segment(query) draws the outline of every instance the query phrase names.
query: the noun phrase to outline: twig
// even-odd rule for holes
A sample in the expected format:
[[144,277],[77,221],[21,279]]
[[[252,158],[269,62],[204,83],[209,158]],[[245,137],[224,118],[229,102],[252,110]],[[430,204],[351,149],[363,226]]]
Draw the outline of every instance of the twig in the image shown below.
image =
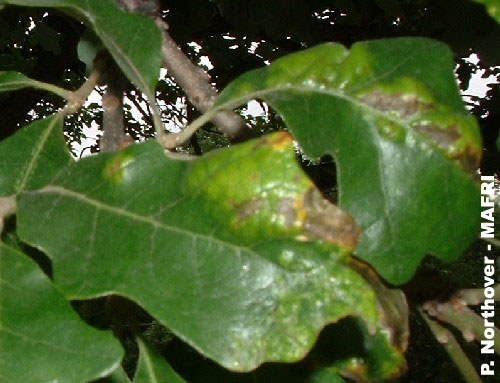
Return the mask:
[[200,128],[206,123],[211,120],[214,115],[218,113],[218,109],[212,109],[204,114],[203,114],[186,127],[185,129],[178,133],[174,133],[165,135],[161,138],[160,143],[167,149],[172,149],[183,143],[189,139],[194,132],[195,132]]
[[[450,324],[459,330],[462,334],[465,340],[469,342],[473,340],[479,340],[483,339],[484,329],[484,319],[467,307],[462,306],[460,303],[453,304],[452,302],[427,302],[423,307],[427,314],[443,322]],[[496,353],[500,355],[500,333],[498,329],[493,326],[494,334],[494,349]]]
[[451,332],[442,326],[436,321],[429,318],[422,308],[419,308],[418,311],[427,324],[437,340],[441,343],[456,366],[468,383],[481,383],[481,380],[474,367],[462,349],[460,345]]
[[[479,288],[475,289],[462,289],[456,293],[457,298],[463,300],[465,304],[470,305],[477,305],[482,303],[485,301],[484,290],[483,288]],[[500,284],[494,286],[495,301],[500,301]]]
[[30,80],[34,83],[35,83],[37,88],[41,89],[46,90],[55,94],[68,101],[70,101],[72,97],[73,93],[72,91],[64,89],[54,85],[34,80]]
[[124,129],[123,100],[124,93],[127,81],[125,77],[114,62],[108,61],[106,68],[107,80],[107,87],[102,99],[103,111],[103,134],[101,138],[99,147],[101,152],[109,152],[118,150],[127,139]]
[[500,240],[493,238],[482,238],[484,241],[492,244],[497,247],[500,247]]
[[127,95],[127,99],[129,99],[139,111],[147,122],[150,123],[154,122],[153,121],[151,115],[146,112],[142,107],[135,97],[129,97],[128,93]]
[[[216,97],[217,93],[216,89],[210,84],[209,77],[203,70],[191,62],[191,61],[182,51],[173,40],[167,31],[168,27],[159,17],[156,20],[159,27],[163,32],[163,56],[164,64],[170,74],[184,91],[190,101],[200,112],[205,113],[210,110]],[[221,130],[226,137],[232,139],[239,135],[245,130],[246,126],[241,116],[231,111],[221,111],[218,113],[210,116],[210,120]]]
[[92,92],[96,86],[102,73],[104,65],[104,59],[99,57],[95,60],[93,69],[88,78],[82,86],[77,90],[72,93],[69,99],[67,104],[62,112],[66,115],[74,113],[83,106],[83,105]]

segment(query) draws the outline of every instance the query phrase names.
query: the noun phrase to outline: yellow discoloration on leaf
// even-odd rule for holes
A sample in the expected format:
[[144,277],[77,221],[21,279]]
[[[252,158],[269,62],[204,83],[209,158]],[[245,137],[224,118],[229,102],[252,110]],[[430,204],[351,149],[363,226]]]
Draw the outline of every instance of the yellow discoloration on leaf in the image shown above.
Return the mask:
[[406,132],[404,127],[386,118],[382,117],[377,117],[375,124],[377,130],[381,136],[389,140],[397,142],[404,142],[406,136]]
[[113,183],[120,183],[124,181],[125,170],[127,166],[134,159],[130,155],[122,153],[118,153],[118,154],[112,157],[107,163],[103,170],[103,177],[107,180]]
[[291,136],[289,133],[285,132],[279,132],[279,133],[270,137],[268,143],[271,147],[277,151],[282,152],[283,150],[287,150],[290,146],[291,142],[293,141]]
[[446,113],[444,111],[434,110],[426,112],[422,118],[412,124],[412,128],[429,139],[435,144],[445,151],[448,157],[455,160],[459,163],[463,170],[469,173],[474,172],[479,165],[482,153],[481,146],[482,148],[481,138],[476,130],[477,123],[473,117]]
[[299,196],[301,197],[294,200],[294,208],[296,212],[296,220],[300,225],[301,226],[303,225],[307,215],[307,211],[306,210],[303,206],[303,196]]

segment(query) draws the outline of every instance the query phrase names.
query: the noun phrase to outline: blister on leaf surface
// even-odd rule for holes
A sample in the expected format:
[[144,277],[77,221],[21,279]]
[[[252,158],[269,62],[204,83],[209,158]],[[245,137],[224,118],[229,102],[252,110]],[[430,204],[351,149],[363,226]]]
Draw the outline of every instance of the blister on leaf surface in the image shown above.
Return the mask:
[[[18,199],[18,230],[20,237],[28,243],[46,252],[53,262],[54,281],[67,297],[81,299],[116,293],[134,300],[174,333],[199,351],[227,368],[238,371],[248,371],[267,361],[294,362],[304,357],[325,325],[350,315],[361,317],[372,334],[378,330],[380,318],[374,293],[362,277],[348,266],[349,253],[358,231],[350,216],[336,209],[336,220],[325,217],[315,207],[326,204],[310,194],[315,188],[297,164],[290,135],[279,133],[211,153],[202,159],[188,162],[168,159],[156,142],[148,142],[130,146],[123,151],[86,158],[72,165],[58,180],[38,191],[22,193]],[[338,230],[338,235],[322,235],[329,227]],[[339,228],[343,222],[348,230]]]
[[23,254],[5,245],[0,243],[0,305],[1,309],[0,324],[0,381],[7,382],[40,383],[40,382],[83,383],[106,375],[118,366],[123,356],[123,351],[119,343],[111,334],[96,330],[82,321],[62,294],[56,290],[49,279],[32,260]]
[[479,219],[479,189],[473,178],[481,156],[481,139],[475,119],[467,114],[454,79],[452,53],[444,44],[423,38],[400,38],[355,43],[350,50],[339,44],[328,43],[281,58],[267,67],[248,72],[232,82],[216,100],[216,108],[233,108],[253,98],[263,99],[279,112],[306,155],[316,158],[329,153],[335,158],[338,172],[339,205],[354,216],[363,232],[355,254],[374,266],[381,275],[393,284],[402,284],[411,278],[423,256],[429,253],[445,261],[456,260],[477,235]]

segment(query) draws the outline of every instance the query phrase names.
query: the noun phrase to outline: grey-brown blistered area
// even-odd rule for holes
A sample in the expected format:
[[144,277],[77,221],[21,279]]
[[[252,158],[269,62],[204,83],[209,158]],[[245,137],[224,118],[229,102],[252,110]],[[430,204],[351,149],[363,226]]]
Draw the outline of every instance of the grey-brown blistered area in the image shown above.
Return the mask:
[[[283,197],[279,199],[276,209],[275,213],[283,218],[283,225],[287,228],[291,228],[295,224],[297,215],[294,206],[294,199],[287,197]],[[236,224],[238,224],[250,217],[258,213],[259,210],[263,208],[264,200],[256,198],[235,206],[236,216]]]
[[235,207],[236,213],[236,223],[238,224],[251,216],[256,214],[263,206],[263,200],[257,198],[243,203]]
[[475,154],[476,153],[468,152],[468,151],[463,153],[462,152],[460,156],[454,158],[460,165],[463,170],[468,174],[473,176],[477,176],[478,175],[477,170],[479,166],[479,161]]
[[283,217],[284,221],[284,225],[288,228],[292,227],[295,224],[297,216],[296,211],[294,207],[294,201],[292,198],[284,197],[279,200],[277,208],[277,213]]
[[[451,125],[444,127],[434,124],[420,124],[413,126],[415,130],[423,134],[429,138],[442,148],[447,149],[455,143],[461,137],[456,126],[455,125]],[[457,161],[465,172],[469,174],[475,174],[476,170],[479,165],[479,161],[475,153],[466,150],[452,157],[453,159]]]
[[440,146],[444,148],[451,146],[454,142],[460,138],[460,135],[457,130],[456,126],[450,126],[443,128],[435,124],[426,124],[424,125],[418,125],[414,126],[414,129],[422,133],[431,139]]
[[424,110],[432,109],[432,104],[424,102],[414,95],[408,94],[396,93],[390,94],[382,92],[381,90],[376,89],[360,96],[359,100],[368,105],[382,112],[396,112],[400,118],[406,118]]
[[115,0],[116,3],[123,9],[129,12],[142,14],[153,17],[158,15],[160,8],[157,0]]
[[353,269],[363,276],[364,280],[369,283],[376,295],[377,299],[377,304],[381,318],[381,322],[385,328],[391,334],[391,343],[398,348],[401,352],[405,352],[408,346],[409,340],[408,304],[404,293],[398,289],[390,288],[383,283],[378,275],[371,266],[356,258],[352,258],[350,264]]
[[360,230],[353,217],[325,199],[322,195],[319,190],[315,188],[311,188],[304,194],[303,205],[306,215],[303,225],[305,232],[324,241],[346,246],[354,246],[360,234]]

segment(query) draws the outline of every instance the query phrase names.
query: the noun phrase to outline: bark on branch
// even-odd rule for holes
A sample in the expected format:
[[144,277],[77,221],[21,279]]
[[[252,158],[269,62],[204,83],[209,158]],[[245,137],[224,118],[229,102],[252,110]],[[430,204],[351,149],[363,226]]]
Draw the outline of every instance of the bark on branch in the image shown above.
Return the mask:
[[[168,72],[175,80],[179,86],[183,89],[191,103],[203,114],[211,108],[217,95],[217,90],[211,85],[209,76],[200,68],[191,62],[191,61],[182,51],[168,33],[168,27],[161,19],[157,18],[157,24],[163,32],[163,56],[164,64]],[[214,116],[211,121],[215,124],[228,139],[232,140],[243,133],[248,130],[241,116],[231,111],[223,111]]]
[[107,152],[115,151],[121,148],[123,144],[129,140],[124,130],[123,97],[126,86],[126,79],[119,69],[113,62],[109,61],[106,69],[108,79],[107,84],[107,88],[102,100],[103,110],[103,134],[100,141],[100,152]]

